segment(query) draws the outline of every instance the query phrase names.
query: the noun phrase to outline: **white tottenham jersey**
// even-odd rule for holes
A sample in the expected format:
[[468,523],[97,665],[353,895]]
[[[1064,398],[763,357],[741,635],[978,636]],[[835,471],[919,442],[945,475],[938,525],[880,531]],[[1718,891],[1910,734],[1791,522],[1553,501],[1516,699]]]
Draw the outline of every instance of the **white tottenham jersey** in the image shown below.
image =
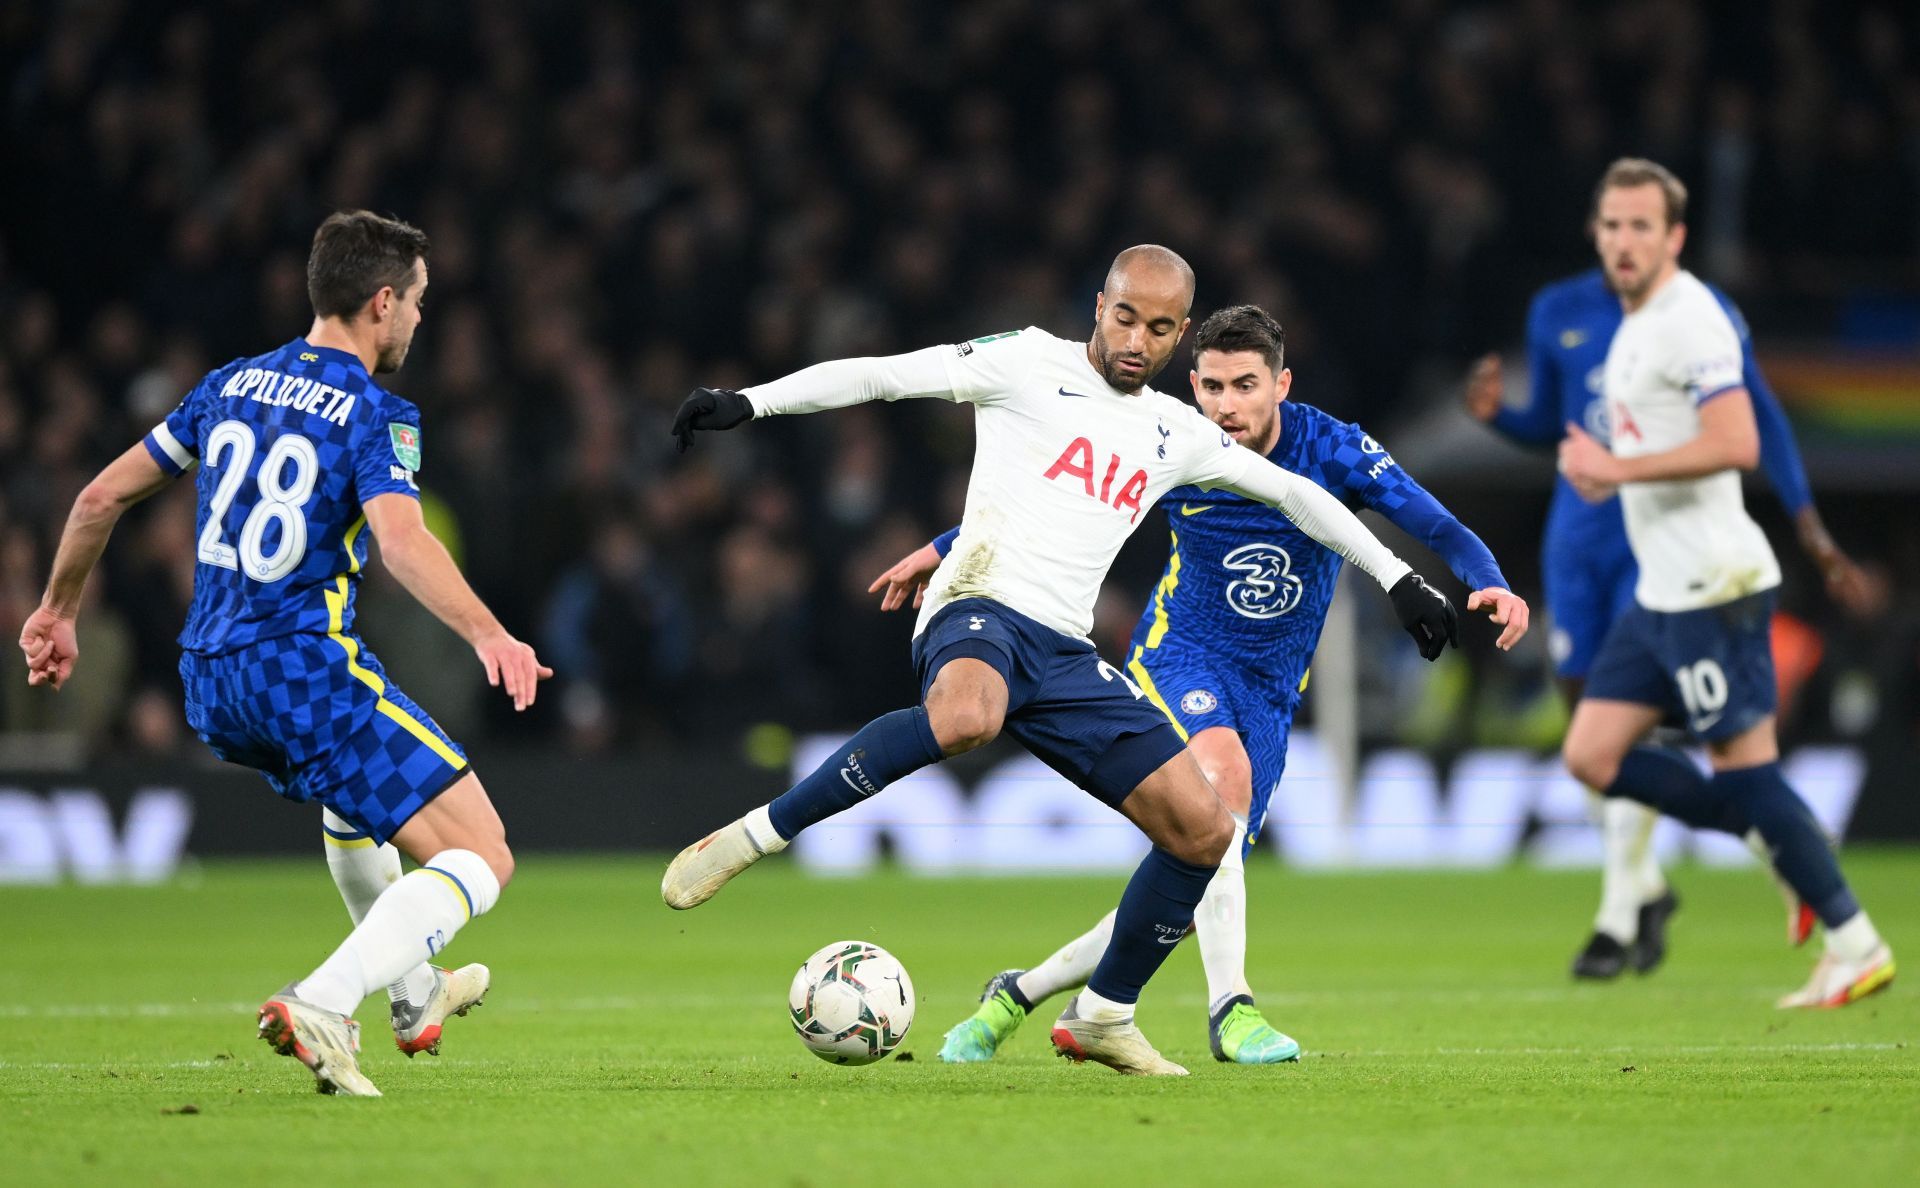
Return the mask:
[[[1670,451],[1699,435],[1701,405],[1744,384],[1742,352],[1733,324],[1703,283],[1683,269],[1640,309],[1627,315],[1611,343],[1605,366],[1605,388],[1611,423],[1611,450],[1621,458]],[[1762,530],[1745,512],[1739,471],[1730,469],[1693,479],[1624,484],[1620,493],[1629,540],[1639,567],[1636,600],[1651,611],[1676,612],[1715,606],[1779,585],[1781,578],[1776,558]]]
[[1070,637],[1087,638],[1099,589],[1116,554],[1148,508],[1169,488],[1184,484],[1226,488],[1279,507],[1307,532],[1389,587],[1410,571],[1332,495],[1239,446],[1195,409],[1150,387],[1128,395],[1109,386],[1088,360],[1086,345],[1032,328],[895,356],[823,363],[745,392],[758,416],[842,407],[874,399],[935,396],[976,406],[976,450],[960,533],[932,579],[915,634],[948,602],[971,597],[990,598]]

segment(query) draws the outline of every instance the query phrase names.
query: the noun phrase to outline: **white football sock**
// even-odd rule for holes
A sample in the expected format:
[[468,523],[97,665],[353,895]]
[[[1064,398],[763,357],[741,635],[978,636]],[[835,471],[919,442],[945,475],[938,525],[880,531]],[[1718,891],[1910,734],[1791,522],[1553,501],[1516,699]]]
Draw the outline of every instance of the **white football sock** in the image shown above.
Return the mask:
[[370,991],[395,981],[415,965],[441,952],[464,923],[488,910],[498,899],[500,887],[487,863],[472,851],[451,849],[434,856],[427,864],[405,876],[377,898],[365,917],[339,948],[295,989],[296,995],[325,1009],[350,1015]]
[[1828,951],[1846,962],[1863,962],[1883,941],[1863,909],[1837,928],[1827,929],[1826,942]]
[[[1650,834],[1658,814],[1639,803],[1619,797],[1600,798],[1599,815],[1603,849],[1601,906],[1595,918],[1594,928],[1627,945],[1637,938],[1639,909],[1648,897],[1644,892],[1642,867],[1650,852]],[[1660,877],[1655,865],[1655,877]]]
[[1076,999],[1078,1017],[1094,1022],[1109,1023],[1126,1022],[1133,1018],[1135,1010],[1134,1005],[1116,1002],[1105,998],[1089,988],[1082,988]]
[[1117,910],[1107,913],[1093,929],[1065,945],[1037,966],[1023,974],[1015,982],[1022,995],[1036,1008],[1047,998],[1059,992],[1085,985],[1110,942]]
[[[329,869],[355,926],[361,923],[379,895],[399,881],[403,873],[400,853],[392,844],[375,845],[372,838],[329,810],[323,807],[323,836]],[[423,1004],[433,988],[433,975],[430,966],[423,961],[388,986],[390,1001]]]
[[770,805],[764,805],[749,812],[742,820],[749,838],[758,849],[767,854],[776,853],[786,848],[789,843],[787,839],[782,839],[770,821]]
[[1252,994],[1244,976],[1247,936],[1245,911],[1246,897],[1243,858],[1246,821],[1236,813],[1233,840],[1206,890],[1195,914],[1195,928],[1208,987],[1209,1015],[1217,1013],[1227,998]]

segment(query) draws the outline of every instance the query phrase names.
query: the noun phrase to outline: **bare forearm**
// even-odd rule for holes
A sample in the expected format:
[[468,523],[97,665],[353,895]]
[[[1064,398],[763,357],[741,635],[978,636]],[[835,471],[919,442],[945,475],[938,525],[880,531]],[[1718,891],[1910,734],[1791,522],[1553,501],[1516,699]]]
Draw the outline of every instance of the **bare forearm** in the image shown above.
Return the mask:
[[126,508],[114,500],[99,497],[89,488],[77,499],[64,528],[42,604],[63,618],[72,618],[77,614],[86,582],[103,553],[112,531]]
[[1672,449],[1648,455],[1618,458],[1620,482],[1629,483],[1666,481],[1698,478],[1730,469],[1751,470],[1757,463],[1756,450],[1740,442],[1702,435]]
[[406,591],[470,645],[502,629],[500,623],[470,587],[442,543],[423,527],[393,539],[380,540],[382,561]]

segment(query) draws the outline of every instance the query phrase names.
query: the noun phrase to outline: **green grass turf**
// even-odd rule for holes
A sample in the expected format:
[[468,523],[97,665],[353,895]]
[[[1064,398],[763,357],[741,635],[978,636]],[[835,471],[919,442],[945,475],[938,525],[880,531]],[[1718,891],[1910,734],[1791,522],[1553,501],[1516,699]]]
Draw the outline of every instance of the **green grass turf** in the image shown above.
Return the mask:
[[[1221,1067],[1208,1058],[1198,951],[1184,944],[1147,994],[1141,1023],[1192,1078],[1137,1081],[1051,1057],[1045,1007],[993,1065],[945,1067],[934,1059],[943,1030],[970,1011],[981,980],[1003,966],[1035,962],[1114,902],[1121,879],[917,880],[893,874],[849,881],[809,881],[776,859],[694,913],[669,913],[656,897],[661,862],[526,858],[501,908],[460,935],[449,957],[488,962],[497,973],[490,1003],[448,1027],[446,1056],[407,1061],[389,1047],[382,1000],[367,1003],[365,1068],[388,1095],[380,1102],[319,1097],[306,1071],[253,1039],[252,1005],[326,954],[346,919],[316,855],[310,863],[219,864],[164,888],[0,889],[0,1183],[384,1182],[657,1184],[1379,1182],[1908,1182],[1920,1160],[1920,992],[1905,985],[1845,1011],[1782,1014],[1771,1000],[1804,979],[1813,955],[1786,949],[1777,897],[1757,872],[1681,869],[1672,958],[1655,976],[1604,986],[1572,985],[1564,967],[1585,931],[1597,885],[1591,873],[1496,872],[1302,876],[1260,862],[1252,872],[1252,977],[1272,1020],[1306,1045],[1302,1064],[1269,1068]],[[817,1061],[790,1034],[783,998],[793,968],[818,945],[856,936],[890,947],[917,980],[920,1015],[903,1047],[915,1060],[847,1070]],[[1854,851],[1846,859],[1856,888],[1894,943],[1920,955],[1920,851]]]

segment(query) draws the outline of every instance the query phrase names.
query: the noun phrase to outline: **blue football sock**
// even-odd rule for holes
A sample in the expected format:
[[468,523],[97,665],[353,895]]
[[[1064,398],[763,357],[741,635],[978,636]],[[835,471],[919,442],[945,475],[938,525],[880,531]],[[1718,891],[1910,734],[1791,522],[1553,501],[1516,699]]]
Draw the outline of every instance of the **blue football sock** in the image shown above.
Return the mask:
[[1156,847],[1146,856],[1130,880],[1120,901],[1111,939],[1087,984],[1095,993],[1116,1003],[1136,1004],[1142,989],[1190,928],[1196,908],[1218,867],[1191,865]]
[[783,839],[790,840],[802,830],[848,808],[874,794],[891,783],[944,757],[923,706],[889,713],[873,720],[808,776],[770,803],[770,822]]
[[1742,836],[1751,825],[1739,800],[1731,795],[1729,790],[1706,778],[1684,754],[1667,747],[1643,744],[1632,749],[1622,760],[1616,779],[1603,793],[1608,796],[1629,798],[1697,828],[1711,829]]
[[1758,829],[1773,856],[1775,869],[1830,930],[1839,926],[1860,912],[1860,906],[1847,885],[1825,835],[1805,803],[1784,778],[1777,761],[1753,767],[1721,771],[1712,780]]

